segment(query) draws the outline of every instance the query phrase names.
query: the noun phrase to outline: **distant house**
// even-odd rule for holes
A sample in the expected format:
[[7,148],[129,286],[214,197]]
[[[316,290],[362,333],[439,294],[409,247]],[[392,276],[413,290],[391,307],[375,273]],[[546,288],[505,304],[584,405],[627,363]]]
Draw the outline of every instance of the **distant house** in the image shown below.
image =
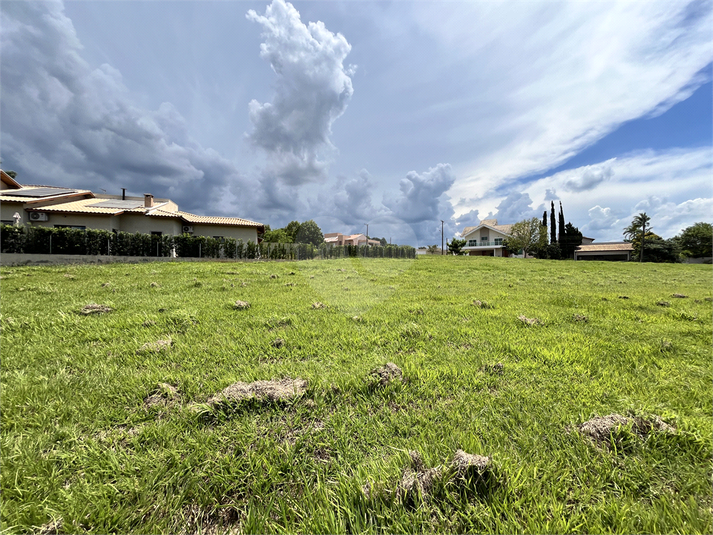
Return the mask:
[[624,242],[613,242],[596,244],[585,244],[583,239],[583,244],[579,246],[575,249],[574,256],[574,260],[596,260],[619,261],[630,261],[633,250],[633,244]]
[[0,169],[1,188],[0,193],[0,218],[3,224],[14,224],[19,217],[19,224],[43,227],[66,227],[84,229],[100,229],[117,232],[176,235],[186,233],[198,236],[241,239],[245,242],[251,241],[257,243],[260,235],[264,232],[264,224],[236,217],[201,216],[178,210],[178,205],[169,199],[156,199],[149,193],[140,198],[121,195],[95,194],[89,190],[64,188],[53,186],[22,185]]
[[497,219],[485,219],[478,226],[470,227],[466,227],[461,234],[461,238],[466,240],[466,245],[461,249],[471,256],[493,256],[498,257],[509,256],[503,245],[503,240],[508,237],[512,226],[511,224],[502,225],[498,225]]
[[341,233],[327,233],[323,235],[325,244],[338,245],[364,245],[377,246],[381,244],[380,240],[368,239],[366,235],[362,234],[345,235]]

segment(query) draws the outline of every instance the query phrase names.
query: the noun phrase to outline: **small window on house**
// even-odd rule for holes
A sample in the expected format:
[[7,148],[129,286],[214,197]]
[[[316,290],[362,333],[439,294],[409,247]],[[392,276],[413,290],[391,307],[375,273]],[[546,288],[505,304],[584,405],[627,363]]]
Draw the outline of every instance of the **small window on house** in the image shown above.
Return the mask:
[[0,224],[7,225],[14,225],[14,220],[2,220],[1,219]]
[[162,236],[162,232],[160,231],[151,231],[151,235],[156,236]]
[[472,239],[468,241],[468,246],[477,246],[477,240],[473,239]]
[[494,241],[495,245],[502,245],[503,238],[495,238]]

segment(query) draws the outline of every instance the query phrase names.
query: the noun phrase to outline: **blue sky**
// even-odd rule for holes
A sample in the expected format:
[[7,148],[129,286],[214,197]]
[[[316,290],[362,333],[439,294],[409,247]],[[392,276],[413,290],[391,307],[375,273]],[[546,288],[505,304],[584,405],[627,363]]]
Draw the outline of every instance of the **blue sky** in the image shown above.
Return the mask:
[[66,2],[3,2],[0,6],[2,29],[0,144],[3,167],[17,171],[20,182],[51,184],[172,197],[186,211],[247,217],[277,227],[293,220],[315,219],[325,231],[359,232],[368,222],[371,234],[418,246],[439,242],[442,219],[449,237],[489,216],[505,224],[537,215],[554,199],[562,201],[567,219],[597,241],[622,240],[621,230],[637,212],[647,211],[657,232],[667,238],[696,221],[710,221],[713,210],[713,39],[713,7],[710,1],[620,2],[323,2],[79,1]]

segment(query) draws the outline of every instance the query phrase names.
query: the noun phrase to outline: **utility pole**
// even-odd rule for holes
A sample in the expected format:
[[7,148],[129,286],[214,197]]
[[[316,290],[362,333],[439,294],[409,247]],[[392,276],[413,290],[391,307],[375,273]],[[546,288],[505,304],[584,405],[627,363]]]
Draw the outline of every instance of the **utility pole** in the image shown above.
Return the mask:
[[444,232],[443,230],[444,220],[441,220],[442,226],[442,245],[441,250],[442,248],[442,255],[444,255]]
[[369,229],[368,231],[369,226],[367,222],[366,225],[366,240],[367,238],[366,244],[369,245]]

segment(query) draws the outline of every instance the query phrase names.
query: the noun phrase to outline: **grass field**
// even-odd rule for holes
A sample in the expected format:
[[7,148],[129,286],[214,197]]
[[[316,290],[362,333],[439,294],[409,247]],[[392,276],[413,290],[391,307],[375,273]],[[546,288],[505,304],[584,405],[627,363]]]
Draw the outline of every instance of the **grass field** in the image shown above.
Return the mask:
[[[712,487],[713,391],[711,266],[568,262],[488,258],[427,257],[414,260],[353,259],[291,263],[186,263],[1,269],[2,533],[276,533],[280,532],[709,533],[713,530]],[[441,467],[444,475],[457,449],[491,458],[487,479],[461,486],[442,476],[430,491],[405,497],[402,481],[410,450],[419,452],[426,467]],[[206,405],[207,401],[231,383],[288,378],[308,380],[307,392],[287,401]],[[615,413],[649,419],[659,416],[676,430],[639,436],[632,426],[622,426],[603,444],[583,435],[578,427],[590,418]],[[389,361],[402,368],[404,380],[380,386],[369,373]],[[82,315],[79,311],[90,302],[109,306],[109,313]],[[248,301],[250,309],[235,309],[236,300]]]

